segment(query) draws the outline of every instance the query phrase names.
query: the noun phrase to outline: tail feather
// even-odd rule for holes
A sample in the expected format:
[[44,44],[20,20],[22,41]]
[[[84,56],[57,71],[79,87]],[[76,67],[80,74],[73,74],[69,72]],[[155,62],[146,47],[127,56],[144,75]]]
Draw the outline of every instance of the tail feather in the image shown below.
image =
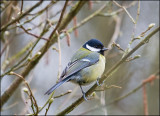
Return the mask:
[[68,77],[64,79],[56,84],[48,90],[45,94],[45,95],[48,94],[49,95],[50,94],[57,88],[64,83],[70,79],[70,77]]

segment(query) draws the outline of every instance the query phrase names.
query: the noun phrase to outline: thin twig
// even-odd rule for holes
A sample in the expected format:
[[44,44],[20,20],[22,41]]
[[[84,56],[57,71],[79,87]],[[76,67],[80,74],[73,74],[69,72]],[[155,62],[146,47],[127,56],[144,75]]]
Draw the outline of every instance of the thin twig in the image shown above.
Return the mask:
[[58,40],[58,47],[59,61],[59,66],[58,70],[57,83],[59,81],[61,74],[61,66],[62,68],[61,59],[61,47],[59,35],[58,31],[56,31],[58,38],[57,36]]
[[45,7],[39,11],[35,13],[31,14],[27,14],[30,15],[34,15],[41,14],[46,10],[52,6],[54,6],[52,5],[56,3],[60,0],[55,1],[53,0],[47,5],[45,6],[47,7]]
[[89,0],[88,3],[89,10],[92,10],[93,5],[93,1]]
[[[57,109],[60,109],[58,110],[62,109],[62,107],[68,104],[69,104],[69,103],[71,99],[72,98],[73,98],[76,93],[78,89],[78,86],[76,86],[72,91],[72,93],[68,95],[58,107]],[[68,91],[70,91],[69,89]]]
[[19,60],[17,59],[22,58],[20,57],[26,53],[26,51],[27,51],[32,47],[33,43],[31,42],[29,43],[22,49],[16,54],[9,58],[5,60],[4,61],[1,66],[2,70],[4,70],[16,60]]
[[108,47],[110,50],[112,43],[116,41],[119,35],[121,24],[121,18],[117,16],[114,18],[115,23],[116,23],[114,32],[111,39],[110,40],[109,45],[108,43]]
[[[73,19],[73,23],[74,27],[78,26],[77,25],[77,17],[76,15]],[[78,31],[79,30],[75,29],[74,32],[75,37],[78,37]]]
[[23,0],[21,0],[21,5],[20,12],[20,16],[23,12]]
[[49,98],[43,106],[39,109],[38,113],[42,111],[44,108],[49,102],[53,97],[54,93],[55,92],[52,92]]
[[61,32],[65,33],[66,34],[66,38],[67,44],[69,47],[71,43],[70,41],[71,39],[70,35],[67,30],[62,30]]
[[95,91],[105,91],[106,89],[117,88],[121,89],[122,87],[115,85],[108,85],[110,86],[106,86],[101,89],[95,89]]
[[138,4],[137,13],[136,20],[133,28],[132,37],[131,35],[132,41],[135,37],[133,36],[135,36],[135,32],[137,24],[139,18],[140,12],[140,0],[138,0]]
[[[30,51],[26,54],[27,55],[23,57],[25,58],[23,58],[16,64],[7,71],[1,75],[0,76],[2,80],[2,76],[3,77],[9,73],[9,72],[14,71],[14,69],[18,66],[24,61],[25,61],[30,54],[38,43],[40,41],[38,40],[37,40],[31,49],[32,50],[28,50]],[[20,52],[21,52],[21,51],[20,50]]]
[[136,21],[136,25],[138,20],[139,19],[140,11],[140,0],[138,0],[138,5],[137,12]]
[[107,110],[105,106],[106,103],[105,98],[105,91],[101,91],[101,95],[100,102],[102,106],[104,106],[102,110],[104,111],[104,115],[107,115]]
[[[40,37],[30,32],[27,31],[29,30],[26,30],[21,24],[20,27],[20,28],[24,30],[25,33],[30,35],[36,38],[41,39],[48,41],[48,39],[43,37],[40,38]],[[18,20],[19,25],[20,23]]]
[[54,97],[54,98],[58,98],[66,95],[72,92],[72,90],[69,90],[65,93],[63,93],[59,95]]
[[149,24],[148,28],[143,32],[140,34],[140,37],[144,37],[147,32],[156,25],[154,24],[156,23],[152,23],[150,24]]
[[122,49],[119,44],[118,44],[113,41],[112,43],[112,47],[116,46],[114,47],[116,47],[123,52],[126,51]]
[[[9,38],[11,39],[5,42],[7,43],[5,43],[3,48],[0,54],[0,58],[8,46],[13,40],[13,38]],[[7,40],[7,39],[6,38],[6,40]]]
[[127,14],[131,20],[134,24],[136,23],[132,16],[130,14],[124,6],[122,6],[115,1],[113,0],[113,4],[114,3],[119,7],[123,9]]
[[19,103],[17,101],[12,104],[2,109],[2,111],[8,110],[9,109],[17,105]]
[[32,91],[28,83],[23,76],[20,75],[14,72],[11,72],[8,74],[13,75],[14,75],[22,79],[25,83],[30,93],[29,97],[30,95],[31,99],[31,102],[33,98],[34,102],[33,103],[36,108],[35,116],[36,115],[38,114],[38,105],[36,100],[34,96],[33,95]]
[[144,115],[147,116],[148,114],[148,108],[147,95],[145,83],[142,88],[143,88],[143,101],[144,111]]
[[[21,25],[23,25],[30,22],[39,16],[46,10],[52,6],[54,5],[52,4],[54,4],[58,1],[51,1],[45,8],[33,14],[27,14],[30,15],[36,15],[34,16],[30,19],[28,19],[22,23],[18,25],[13,26],[7,29],[8,30],[10,30],[20,26]],[[32,29],[32,30],[35,29],[35,28],[40,26],[40,24],[41,26],[44,21],[41,21],[38,25],[33,28]],[[52,21],[52,24],[54,24],[58,21]],[[50,18],[54,17],[58,14],[51,16]],[[49,26],[48,28],[50,28]],[[60,12],[61,12],[61,11],[60,10]],[[30,30],[31,32],[31,29]]]
[[52,97],[49,102],[48,107],[46,110],[45,115],[46,116],[49,109],[51,105],[54,100]]
[[[70,33],[73,32],[73,31],[81,26],[82,26],[96,16],[103,10],[107,7],[107,4],[105,4],[96,11],[84,19],[79,23],[75,26],[69,29],[68,29],[66,33]],[[62,38],[67,35],[62,33],[60,36]]]
[[[125,11],[121,8],[117,10],[110,13],[100,13],[97,15],[102,16],[108,17],[116,15],[122,12],[123,11]],[[134,6],[137,1],[134,1],[132,2],[128,5],[123,7],[127,8],[126,9],[131,7]]]
[[55,28],[50,35],[51,36],[49,37],[50,39],[57,30],[59,26],[60,25],[63,18],[63,16],[65,12],[67,5],[69,0],[66,0],[66,1],[62,10],[62,12],[60,16],[59,20]]

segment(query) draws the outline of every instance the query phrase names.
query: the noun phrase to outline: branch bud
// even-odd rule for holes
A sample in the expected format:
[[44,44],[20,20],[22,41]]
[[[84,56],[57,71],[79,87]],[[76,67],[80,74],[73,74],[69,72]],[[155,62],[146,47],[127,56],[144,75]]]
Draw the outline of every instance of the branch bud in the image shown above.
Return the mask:
[[25,93],[28,93],[28,88],[24,87],[23,90]]
[[40,56],[41,54],[41,52],[37,52],[36,55],[36,56]]
[[96,92],[93,92],[92,95],[94,98],[96,96]]
[[51,104],[54,100],[54,98],[52,98],[49,100],[49,104]]
[[151,27],[155,26],[155,23],[151,23],[148,27],[149,28],[153,28]]

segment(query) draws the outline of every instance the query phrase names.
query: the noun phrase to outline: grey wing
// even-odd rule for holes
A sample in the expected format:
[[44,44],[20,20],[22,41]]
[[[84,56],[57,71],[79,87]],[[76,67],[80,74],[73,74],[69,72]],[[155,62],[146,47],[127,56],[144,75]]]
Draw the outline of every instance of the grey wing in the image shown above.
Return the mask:
[[63,71],[60,77],[60,81],[61,81],[63,77],[67,74],[67,71],[79,60],[76,60],[72,62],[69,62]]
[[69,62],[67,66],[64,70],[60,78],[60,81],[65,78],[71,76],[76,73],[83,69],[92,65],[98,62],[99,60],[99,54],[95,53],[91,53],[91,54],[87,56],[82,59],[73,61],[74,62]]

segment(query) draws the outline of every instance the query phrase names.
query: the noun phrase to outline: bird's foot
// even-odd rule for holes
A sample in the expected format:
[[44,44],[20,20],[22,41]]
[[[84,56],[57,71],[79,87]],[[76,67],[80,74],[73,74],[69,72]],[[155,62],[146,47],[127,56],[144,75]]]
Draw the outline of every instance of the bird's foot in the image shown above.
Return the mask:
[[98,78],[96,82],[98,86],[102,86],[104,84],[104,80],[100,85],[99,80],[101,78]]
[[88,100],[85,95],[85,92],[83,95],[84,100],[87,101],[88,101]]

